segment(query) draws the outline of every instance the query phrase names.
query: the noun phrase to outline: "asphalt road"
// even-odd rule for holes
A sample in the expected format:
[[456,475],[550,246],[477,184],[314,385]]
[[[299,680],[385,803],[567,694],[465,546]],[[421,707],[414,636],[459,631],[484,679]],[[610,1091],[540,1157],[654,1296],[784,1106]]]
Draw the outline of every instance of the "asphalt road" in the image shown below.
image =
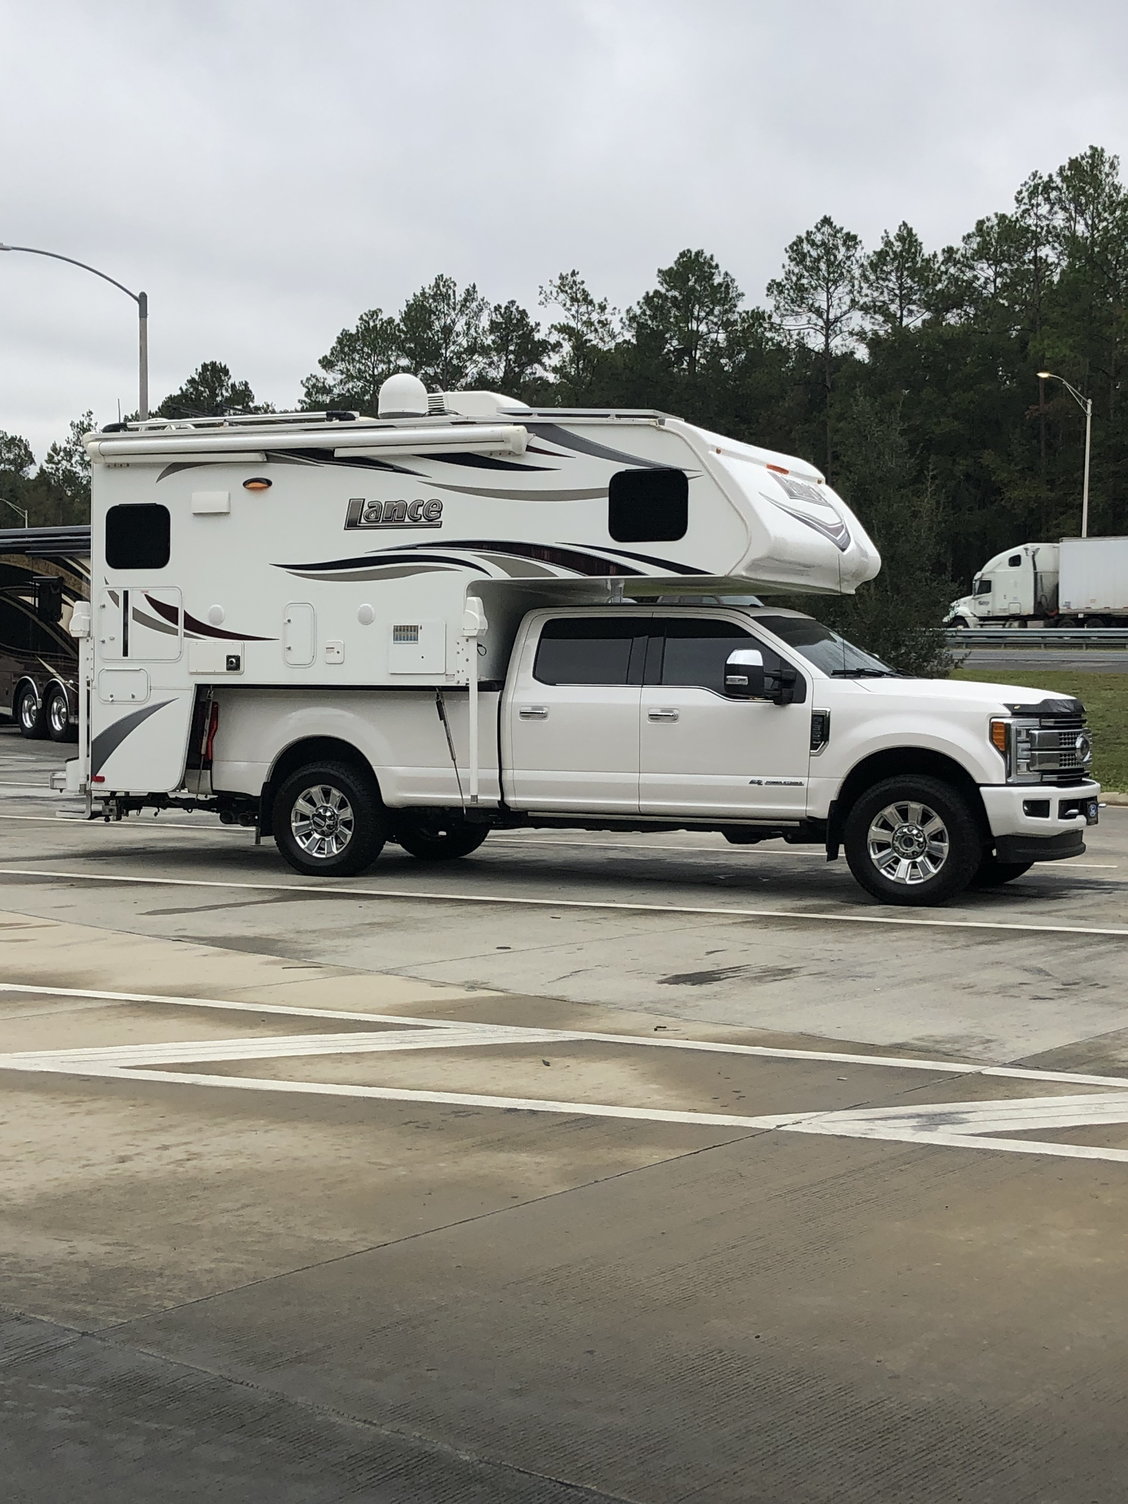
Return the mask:
[[1128,809],[1105,809],[1084,859],[1037,868],[1008,888],[925,913],[884,910],[808,849],[730,847],[708,836],[495,835],[465,863],[427,869],[392,847],[366,876],[323,887],[301,879],[249,836],[192,816],[108,825],[60,820],[45,783],[58,752],[0,731],[0,1160],[6,1167],[0,1222],[0,1398],[7,1498],[108,1501],[636,1501],[641,1504],[1120,1502],[1128,1463],[1125,1280],[1128,1270]]

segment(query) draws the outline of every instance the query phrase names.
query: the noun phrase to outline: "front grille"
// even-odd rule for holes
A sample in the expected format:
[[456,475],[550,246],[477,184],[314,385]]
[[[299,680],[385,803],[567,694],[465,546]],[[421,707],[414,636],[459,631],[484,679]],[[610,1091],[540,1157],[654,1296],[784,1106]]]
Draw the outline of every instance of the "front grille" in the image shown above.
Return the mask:
[[1038,728],[1030,733],[1031,756],[1029,765],[1032,771],[1037,771],[1044,782],[1061,786],[1074,786],[1087,779],[1090,760],[1078,746],[1079,737],[1084,735],[1087,742],[1091,741],[1082,715],[1072,714],[1065,716],[1046,716],[1039,718]]

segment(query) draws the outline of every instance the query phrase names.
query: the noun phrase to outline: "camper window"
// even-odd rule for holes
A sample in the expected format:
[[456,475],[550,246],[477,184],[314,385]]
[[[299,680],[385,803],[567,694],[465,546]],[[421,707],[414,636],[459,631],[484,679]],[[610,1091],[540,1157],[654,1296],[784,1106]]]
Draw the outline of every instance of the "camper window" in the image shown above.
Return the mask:
[[545,622],[538,645],[534,667],[534,678],[545,684],[627,685],[640,683],[649,623],[646,618],[616,617],[613,621],[602,618],[563,618]]
[[163,568],[168,564],[170,556],[170,513],[164,505],[143,503],[111,506],[106,515],[106,562],[110,568],[125,570],[154,570]]
[[620,471],[611,477],[608,490],[609,532],[612,539],[621,542],[650,542],[675,541],[685,537],[688,521],[688,480],[684,471],[673,469],[638,469]]

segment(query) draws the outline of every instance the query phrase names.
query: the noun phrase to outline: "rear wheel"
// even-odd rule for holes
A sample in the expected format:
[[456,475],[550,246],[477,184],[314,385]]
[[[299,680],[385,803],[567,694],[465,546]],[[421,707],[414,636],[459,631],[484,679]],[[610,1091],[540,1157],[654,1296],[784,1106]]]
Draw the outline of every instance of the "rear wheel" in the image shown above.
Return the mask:
[[327,877],[350,876],[365,871],[379,854],[388,836],[386,815],[373,779],[344,763],[324,762],[300,768],[282,783],[275,798],[272,821],[275,841],[282,856],[294,869],[306,875]]
[[971,879],[970,888],[989,888],[1001,886],[1023,875],[1029,870],[1033,863],[1001,862],[992,854],[987,854],[982,859],[979,867]]
[[944,903],[967,887],[981,864],[983,843],[973,812],[962,792],[937,778],[911,775],[886,779],[860,795],[846,818],[843,843],[851,871],[861,886],[882,902],[898,905],[928,906]]
[[405,851],[421,861],[447,861],[467,856],[480,847],[488,834],[487,825],[470,823],[459,813],[427,812],[404,817],[395,825],[395,838]]
[[74,736],[71,725],[69,709],[66,695],[62,688],[57,686],[48,693],[45,711],[46,728],[50,739],[56,742],[66,742],[72,740]]
[[17,694],[14,709],[14,715],[22,736],[33,739],[41,738],[45,733],[45,723],[44,708],[38,694],[32,685],[23,685]]

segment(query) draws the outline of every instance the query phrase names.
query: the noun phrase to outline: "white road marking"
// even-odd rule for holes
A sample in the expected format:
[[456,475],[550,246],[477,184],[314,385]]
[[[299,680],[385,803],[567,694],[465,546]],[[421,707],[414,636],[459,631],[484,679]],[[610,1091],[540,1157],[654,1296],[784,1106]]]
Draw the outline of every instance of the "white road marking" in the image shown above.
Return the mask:
[[741,919],[762,918],[800,922],[869,924],[907,927],[1128,938],[1128,928],[1075,925],[1016,923],[962,919],[931,919],[883,914],[824,911],[793,911],[756,908],[522,897],[436,890],[349,888],[326,883],[268,883],[120,875],[77,871],[1,867],[0,877],[55,878],[59,880],[229,890],[306,893],[361,898],[483,904],[497,906],[661,914],[678,914]]
[[[986,1064],[980,1061],[963,1061],[752,1045],[729,1042],[608,1033],[599,1031],[537,1030],[508,1025],[468,1024],[464,1021],[362,1011],[320,1009],[270,1002],[237,1001],[173,995],[57,987],[10,982],[0,983],[0,993],[175,1006],[303,1017],[311,1019],[384,1023],[397,1026],[406,1033],[410,1029],[450,1031],[472,1028],[504,1037],[504,1043],[549,1036],[552,1040],[600,1042],[713,1053],[726,1053],[774,1059],[896,1068],[963,1075],[977,1075],[1063,1084],[1106,1086],[1128,1090],[1128,1077],[1056,1072],[1046,1070]],[[247,1041],[235,1040],[226,1042],[236,1046]],[[387,1038],[387,1033],[368,1037]]]
[[[1128,1149],[1006,1138],[1006,1133],[1128,1123],[1128,1078],[1106,1078],[973,1065],[726,1044],[710,1041],[668,1040],[439,1020],[416,1021],[395,1015],[364,1015],[372,1021],[385,1017],[402,1027],[379,1032],[176,1042],[14,1053],[0,1056],[0,1069],[254,1091],[266,1091],[560,1114],[709,1127],[733,1127],[753,1132],[782,1131],[1128,1163]],[[203,1072],[153,1069],[160,1064],[202,1060],[229,1061],[524,1043],[547,1044],[579,1041],[613,1042],[645,1046],[948,1071],[974,1075],[1018,1077],[1062,1084],[1092,1083],[1120,1089],[1096,1093],[938,1103],[828,1111],[806,1110],[764,1115],[726,1114],[483,1094],[213,1075]],[[223,1000],[164,998],[159,995],[90,992],[0,983],[2,991],[257,1010],[261,1013],[313,1012],[283,1005],[225,1004]],[[319,1017],[355,1017],[324,1012]]]

